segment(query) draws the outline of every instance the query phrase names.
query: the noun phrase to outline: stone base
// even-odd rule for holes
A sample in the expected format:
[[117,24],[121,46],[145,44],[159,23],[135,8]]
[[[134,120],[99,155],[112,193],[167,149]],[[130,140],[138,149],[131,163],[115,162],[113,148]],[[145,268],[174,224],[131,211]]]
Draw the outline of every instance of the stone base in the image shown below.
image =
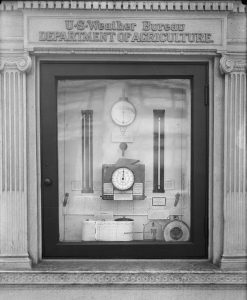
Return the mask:
[[29,257],[25,256],[23,257],[0,257],[0,270],[12,270],[27,269],[31,269],[31,261]]
[[247,256],[241,257],[224,257],[223,255],[220,265],[221,269],[228,270],[236,270],[241,271],[239,270],[247,271]]

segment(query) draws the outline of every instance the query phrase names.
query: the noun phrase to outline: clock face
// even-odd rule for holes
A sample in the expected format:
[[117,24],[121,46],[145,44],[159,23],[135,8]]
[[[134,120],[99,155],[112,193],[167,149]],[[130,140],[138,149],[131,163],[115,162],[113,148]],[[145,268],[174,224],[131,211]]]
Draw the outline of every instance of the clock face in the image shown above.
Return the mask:
[[117,168],[112,174],[112,183],[115,188],[122,191],[130,189],[134,183],[134,174],[129,168],[123,167],[119,167],[121,168]]
[[124,126],[130,125],[134,120],[136,115],[136,111],[134,105],[129,102],[125,100],[120,100],[114,104],[111,111],[111,115],[113,120],[117,125]]

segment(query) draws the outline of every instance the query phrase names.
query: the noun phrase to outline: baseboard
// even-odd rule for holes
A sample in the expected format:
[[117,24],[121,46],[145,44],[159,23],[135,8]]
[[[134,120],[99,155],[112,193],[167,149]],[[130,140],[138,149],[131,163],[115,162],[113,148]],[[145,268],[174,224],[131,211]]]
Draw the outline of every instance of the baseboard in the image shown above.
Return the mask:
[[31,269],[31,262],[30,258],[26,256],[20,257],[12,257],[14,256],[9,257],[5,256],[6,257],[0,257],[0,270],[10,270],[27,269]]
[[228,270],[246,271],[247,269],[247,258],[246,256],[242,257],[232,256],[234,257],[229,257],[223,256],[221,260],[221,261],[220,265],[221,269]]

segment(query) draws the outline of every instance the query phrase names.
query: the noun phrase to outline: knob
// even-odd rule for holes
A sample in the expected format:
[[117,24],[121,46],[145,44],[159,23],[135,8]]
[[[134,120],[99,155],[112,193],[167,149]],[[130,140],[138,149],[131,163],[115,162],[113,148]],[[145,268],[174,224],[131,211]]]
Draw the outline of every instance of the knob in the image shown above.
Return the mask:
[[51,179],[47,177],[47,178],[44,179],[44,185],[49,186],[53,184],[53,183],[52,179]]

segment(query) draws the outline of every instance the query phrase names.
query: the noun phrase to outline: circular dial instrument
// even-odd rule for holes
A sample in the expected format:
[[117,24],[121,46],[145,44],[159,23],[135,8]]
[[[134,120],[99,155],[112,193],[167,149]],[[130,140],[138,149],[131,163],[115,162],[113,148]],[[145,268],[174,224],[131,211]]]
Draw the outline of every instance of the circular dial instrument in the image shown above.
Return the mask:
[[188,241],[190,237],[190,232],[189,227],[182,221],[178,220],[174,220],[167,223],[164,228],[164,237],[165,241],[169,242]]
[[112,174],[112,183],[115,188],[122,191],[130,189],[134,183],[134,174],[129,168],[123,167],[119,167],[121,168],[117,168]]
[[122,126],[127,126],[131,124],[134,120],[136,115],[136,111],[134,105],[131,103],[125,100],[120,100],[114,104],[111,111],[111,115],[112,119],[117,125]]

